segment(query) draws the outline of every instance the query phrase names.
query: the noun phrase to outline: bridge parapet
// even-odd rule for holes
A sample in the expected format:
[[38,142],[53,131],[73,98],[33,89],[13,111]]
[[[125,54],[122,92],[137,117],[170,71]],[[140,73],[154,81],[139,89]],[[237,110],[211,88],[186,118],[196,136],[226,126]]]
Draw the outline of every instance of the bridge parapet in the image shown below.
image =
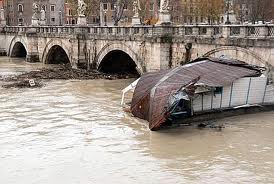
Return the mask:
[[87,27],[69,26],[41,26],[37,27],[21,26],[7,26],[3,28],[2,33],[28,33],[28,32],[40,34],[54,34],[57,36],[61,34],[65,35],[77,33],[82,34],[80,33],[88,34],[94,36],[108,35],[109,36],[143,36],[154,37],[166,35],[170,35],[174,37],[180,38],[189,37],[199,37],[210,38],[214,37],[227,38],[248,38],[252,39],[265,38],[274,38],[274,24],[268,25],[195,25],[173,26],[136,26],[132,27],[110,26],[91,26]]

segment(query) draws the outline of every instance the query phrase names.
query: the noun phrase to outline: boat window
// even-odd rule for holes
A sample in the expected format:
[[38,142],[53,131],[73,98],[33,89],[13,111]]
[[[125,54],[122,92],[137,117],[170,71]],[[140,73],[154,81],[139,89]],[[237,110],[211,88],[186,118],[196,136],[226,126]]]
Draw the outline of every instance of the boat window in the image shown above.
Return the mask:
[[214,91],[214,94],[221,94],[223,91],[223,87],[216,87]]
[[267,85],[273,84],[274,78],[272,79],[273,78],[268,78],[267,81]]

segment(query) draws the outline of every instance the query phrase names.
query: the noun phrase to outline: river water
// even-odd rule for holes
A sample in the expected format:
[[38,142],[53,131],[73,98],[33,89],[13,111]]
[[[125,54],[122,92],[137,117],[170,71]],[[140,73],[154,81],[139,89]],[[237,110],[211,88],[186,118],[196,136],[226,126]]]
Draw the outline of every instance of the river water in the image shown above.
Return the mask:
[[[203,184],[221,183],[225,184],[236,183],[256,183],[265,184],[274,183],[274,113],[270,112],[241,116],[219,120],[226,127],[222,130],[206,129],[201,130],[194,127],[183,127],[157,132],[150,132],[145,124],[126,115],[120,108],[121,89],[129,84],[132,80],[119,80],[115,81],[99,80],[92,81],[51,81],[46,83],[45,87],[37,89],[4,89],[0,87],[0,184],[58,184],[62,183],[71,184],[137,184],[161,184],[172,183]],[[41,67],[41,64],[27,64],[20,60],[0,57],[0,74],[4,75],[27,71]]]

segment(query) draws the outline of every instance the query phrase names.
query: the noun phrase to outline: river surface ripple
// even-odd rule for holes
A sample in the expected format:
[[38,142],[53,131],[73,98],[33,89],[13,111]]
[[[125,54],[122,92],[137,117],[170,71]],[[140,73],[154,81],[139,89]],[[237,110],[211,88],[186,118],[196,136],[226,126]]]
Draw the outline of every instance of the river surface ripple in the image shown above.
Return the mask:
[[[168,183],[207,184],[218,183],[227,184],[234,183],[244,184],[256,183],[265,184],[274,183],[274,112],[269,112],[228,118],[218,121],[227,127],[221,131],[209,129],[200,130],[193,127],[184,127],[158,132],[150,132],[147,126],[126,115],[120,107],[121,90],[133,80],[119,80],[115,81],[99,80],[93,81],[53,81],[47,82],[45,87],[37,89],[4,89],[0,87],[0,183],[4,184],[93,184],[133,184],[137,183],[144,184],[164,184]],[[38,64],[27,64],[22,61],[0,57],[0,74],[5,75],[32,70],[42,65]]]

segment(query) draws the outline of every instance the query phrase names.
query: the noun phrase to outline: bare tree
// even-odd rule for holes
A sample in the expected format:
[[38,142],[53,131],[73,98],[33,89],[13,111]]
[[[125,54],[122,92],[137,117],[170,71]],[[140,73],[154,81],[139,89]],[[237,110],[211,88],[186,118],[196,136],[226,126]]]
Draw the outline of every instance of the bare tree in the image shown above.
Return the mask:
[[114,6],[114,15],[113,17],[114,21],[114,25],[117,26],[118,26],[119,21],[122,19],[124,12],[125,9],[132,8],[132,6],[133,0],[117,0]]
[[[240,7],[242,7],[237,9],[236,13],[240,19],[240,20],[245,19],[246,19],[254,23],[258,21],[263,21],[263,22],[272,20],[273,18],[274,20],[274,0],[236,0],[235,2],[236,6]],[[244,8],[244,9],[241,8],[245,7]]]
[[150,4],[149,3],[151,2],[144,0],[140,0],[140,5],[139,14],[141,21],[142,22],[143,22],[147,19],[151,17],[148,17],[148,13]]
[[207,18],[209,24],[216,23],[220,23],[221,17],[222,16],[224,12],[224,8],[225,6],[224,1],[216,0],[201,0],[195,13],[196,14],[201,16]]

